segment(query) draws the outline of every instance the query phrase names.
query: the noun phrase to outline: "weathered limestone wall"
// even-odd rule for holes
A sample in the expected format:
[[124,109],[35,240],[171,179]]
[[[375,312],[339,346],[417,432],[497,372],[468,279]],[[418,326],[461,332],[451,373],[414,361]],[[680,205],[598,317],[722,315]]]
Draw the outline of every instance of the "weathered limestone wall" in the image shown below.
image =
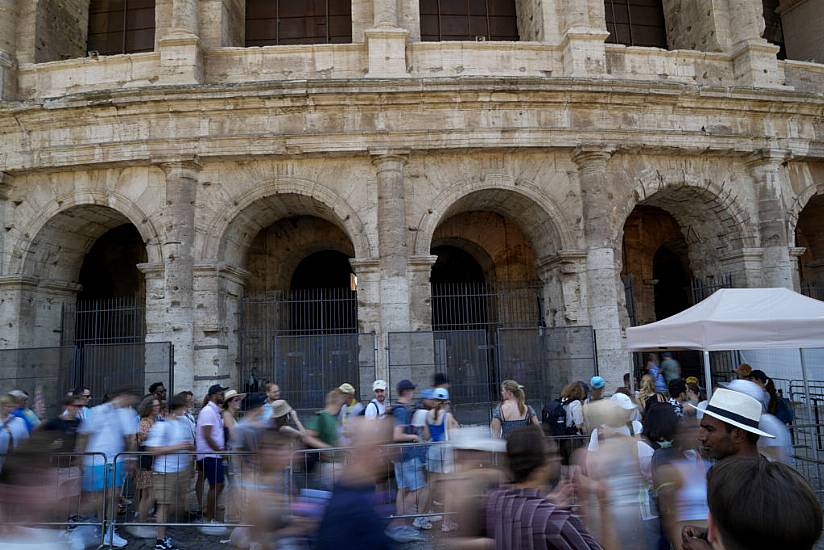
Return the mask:
[[725,32],[729,24],[729,16],[726,7],[726,0],[664,0],[663,3],[667,34],[668,47],[673,50],[694,50],[708,52],[719,52],[727,50],[730,45],[729,38],[729,33]]
[[36,28],[35,33],[36,41],[34,61],[38,63],[82,57],[86,56],[86,50],[88,30],[88,0],[29,0],[36,5]]
[[199,4],[199,36],[203,47],[211,49],[225,47],[243,47],[245,38],[245,0],[202,0]]
[[811,62],[824,63],[824,41],[821,36],[824,31],[824,0],[782,0],[779,9],[788,59]]

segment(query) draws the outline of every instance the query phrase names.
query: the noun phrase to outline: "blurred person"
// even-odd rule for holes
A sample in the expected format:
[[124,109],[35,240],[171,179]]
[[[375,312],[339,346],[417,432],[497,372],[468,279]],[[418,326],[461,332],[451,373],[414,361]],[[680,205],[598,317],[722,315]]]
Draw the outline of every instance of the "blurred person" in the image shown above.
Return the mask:
[[668,402],[673,408],[677,415],[680,417],[684,416],[685,412],[684,404],[690,401],[687,394],[687,385],[682,379],[678,378],[670,381],[668,384],[669,397]]
[[227,441],[231,441],[238,422],[237,418],[244,398],[246,397],[246,393],[239,393],[235,390],[231,389],[224,393],[224,400],[222,406],[222,417],[224,428],[226,432],[225,436]]
[[[418,504],[426,502],[427,495],[423,464],[425,449],[417,446],[400,448],[394,466],[397,489],[396,504],[396,512],[398,516],[418,514]],[[411,422],[414,411],[413,396],[416,387],[410,380],[404,379],[397,384],[397,400],[391,411],[394,425],[392,438],[395,443],[421,443],[421,437]],[[432,529],[431,521],[421,517],[416,517],[410,526],[402,519],[395,520],[387,530],[387,534],[396,542],[410,542],[423,540],[415,528]]]
[[277,400],[272,405],[272,426],[277,430],[297,436],[302,436],[304,432],[301,432],[300,429],[289,424],[291,417],[292,408],[286,400]]
[[154,457],[152,468],[154,498],[156,502],[157,524],[155,550],[179,550],[167,535],[167,530],[163,523],[167,522],[171,511],[172,522],[179,522],[177,515],[178,511],[183,509],[184,500],[187,495],[191,473],[192,456],[186,453],[194,450],[194,443],[189,422],[185,416],[188,403],[188,396],[182,392],[172,397],[170,402],[167,421],[157,423],[153,426],[145,443],[145,447]]
[[[153,472],[152,474],[153,457],[147,453],[139,457],[137,470],[134,475],[138,502],[138,520],[142,523],[147,522],[150,507],[154,499],[154,492],[152,486]],[[140,402],[137,410],[139,418],[138,429],[136,436],[137,451],[147,451],[145,443],[161,412],[161,402],[155,393],[151,393]],[[149,538],[152,534],[142,527],[133,527],[128,530],[140,538]]]
[[0,423],[0,470],[2,470],[5,459],[11,453],[29,437],[29,433],[24,420],[12,414],[14,410],[18,406],[16,400],[10,396],[6,395],[0,398],[0,419],[2,419],[2,423]]
[[[230,442],[232,449],[239,451],[250,453],[256,453],[258,448],[258,443],[260,436],[266,429],[274,427],[272,422],[264,419],[264,411],[265,397],[258,394],[253,394],[248,396],[246,403],[246,411],[243,417],[239,420]],[[241,463],[245,463],[252,460],[252,456],[240,456]]]
[[815,492],[799,473],[784,464],[770,462],[760,458],[736,458],[725,460],[711,469],[707,477],[707,491],[709,511],[708,528],[687,528],[683,535],[683,547],[688,550],[768,550],[779,549],[810,550],[815,547],[822,530],[822,509]]
[[161,403],[162,407],[167,399],[167,391],[163,383],[164,382],[155,382],[149,386],[149,394],[154,395]]
[[355,418],[351,426],[352,446],[349,459],[334,487],[319,527],[315,548],[319,550],[338,549],[344,540],[348,547],[380,550],[393,548],[392,541],[385,532],[386,522],[376,510],[374,494],[376,484],[385,471],[386,466],[384,456],[380,453],[375,451],[376,447],[393,440],[392,425],[389,421],[369,422]]
[[194,411],[194,393],[188,390],[184,390],[181,394],[185,396],[186,400],[186,409],[184,415],[185,418],[189,423],[191,427],[193,439],[196,432],[196,417]]
[[662,354],[661,373],[667,385],[674,380],[681,379],[681,368],[680,364],[673,356],[672,352],[667,351]]
[[448,390],[450,389],[450,383],[446,373],[442,372],[436,372],[433,376],[433,382],[432,387],[435,389],[440,388]]
[[[458,423],[450,411],[448,390],[441,387],[433,388],[433,398],[435,402],[435,407],[427,413],[425,424],[425,439],[434,443],[442,443],[449,442],[449,434],[458,428]],[[426,509],[431,512],[433,503],[437,500],[444,502],[444,495],[441,491],[441,481],[444,475],[450,473],[454,470],[454,459],[451,449],[446,445],[431,445],[427,451],[426,469],[430,473],[428,503]],[[448,532],[454,529],[454,523],[447,515],[442,524],[442,532]]]
[[742,363],[735,368],[734,372],[736,379],[746,380],[749,379],[753,369],[750,365],[746,363]]
[[69,391],[70,395],[78,397],[82,399],[84,404],[80,410],[78,415],[81,420],[85,420],[86,417],[89,410],[93,395],[91,391],[88,387],[82,386],[74,389],[70,392]]
[[632,390],[632,385],[631,374],[628,372],[623,375],[623,387],[627,388],[630,392],[631,394]]
[[387,383],[383,380],[375,380],[372,386],[373,391],[375,396],[366,406],[363,414],[368,418],[384,418],[386,415],[386,395]]
[[650,401],[661,402],[666,401],[665,397],[657,391],[655,381],[651,375],[647,374],[642,377],[639,386],[638,399],[642,414],[642,416]]
[[[123,485],[127,468],[132,467],[121,458],[116,460],[118,453],[136,450],[136,435],[138,431],[137,413],[133,408],[139,398],[135,389],[123,387],[111,392],[109,400],[89,410],[87,417],[80,425],[81,440],[77,447],[86,453],[100,453],[104,455],[102,464],[99,456],[89,455],[84,457],[82,489],[86,497],[85,509],[94,515],[98,514],[101,508],[100,504],[106,485],[117,490]],[[104,537],[104,543],[120,548],[126,545],[127,541],[118,535],[115,529],[110,525]],[[110,498],[103,504],[112,514]]]
[[16,389],[9,392],[9,394],[15,401],[17,406],[12,413],[13,415],[23,419],[30,434],[40,423],[40,420],[36,414],[29,407],[29,394],[22,390]]
[[[225,456],[223,460],[225,477],[228,482],[224,484],[223,499],[225,503],[224,510],[224,521],[233,522],[240,520],[236,515],[238,511],[238,496],[234,486],[241,467],[238,457],[234,456]],[[237,418],[240,413],[241,407],[246,394],[240,393],[233,389],[224,392],[224,400],[222,406],[222,418],[224,427],[225,451],[234,450],[231,444],[236,431],[238,422]]]
[[[546,497],[548,482],[556,465],[548,458],[548,445],[540,429],[532,426],[513,429],[506,441],[507,466],[511,475],[511,485],[491,490],[487,497],[485,508],[485,535],[494,540],[494,547],[500,550],[527,547],[538,550],[562,548],[577,549],[598,549],[603,548],[584,527],[579,518],[568,507],[558,505]],[[608,518],[602,525],[609,538],[611,531]]]
[[540,427],[540,420],[532,407],[526,404],[524,386],[513,380],[504,380],[501,385],[501,402],[493,409],[490,431],[493,438],[506,439],[511,431],[517,428],[532,425]]
[[348,426],[352,419],[364,413],[364,405],[357,400],[355,387],[348,383],[339,385],[338,390],[341,394],[343,398],[343,404],[338,415],[338,426],[342,446],[349,446]]
[[762,431],[758,427],[762,412],[762,403],[748,395],[719,387],[713,394],[701,418],[698,440],[702,448],[702,453],[706,458],[721,460],[731,456],[755,456],[759,455],[757,445],[760,437],[774,438],[774,436]]
[[[279,399],[281,394],[279,386],[274,383],[268,382],[263,385],[266,393],[266,401],[264,405],[263,418],[264,422],[272,419],[272,404]],[[293,409],[289,412],[290,418],[290,424],[296,427],[300,431],[304,433],[305,429],[299,418],[298,412]]]
[[692,407],[685,407],[685,414],[689,416],[695,416],[696,412],[696,408],[699,403],[705,399],[702,391],[700,388],[698,378],[690,375],[685,381],[687,388],[686,390],[687,398],[686,402],[692,405]]
[[[634,401],[625,394],[621,393],[615,393],[607,400],[619,406],[623,412],[617,414],[623,422],[617,426],[610,426],[609,429],[616,431],[625,436],[634,437],[640,434],[643,430],[643,426],[641,422],[634,419],[637,406]],[[593,451],[597,450],[599,445],[599,439],[603,434],[603,430],[599,430],[600,424],[592,423],[603,419],[603,414],[599,414],[600,409],[596,407],[590,408],[588,403],[583,410],[587,425],[592,427],[588,450]]]
[[585,403],[597,401],[604,397],[604,392],[606,383],[604,379],[600,376],[593,376],[590,381],[590,385],[592,389],[590,395],[586,398]]
[[785,424],[773,415],[767,412],[767,406],[770,397],[756,383],[746,380],[735,380],[726,385],[727,389],[748,395],[761,402],[762,406],[762,414],[758,426],[761,431],[771,434],[773,438],[759,437],[757,445],[763,455],[772,460],[790,464],[792,459],[793,449],[791,435]]
[[766,410],[768,413],[776,417],[785,424],[791,424],[794,418],[794,414],[791,408],[783,398],[777,392],[774,381],[770,378],[761,370],[753,370],[750,375],[750,380],[759,385],[768,397],[768,404]]
[[340,465],[340,461],[342,457],[338,451],[323,452],[324,449],[333,449],[339,446],[339,434],[337,421],[338,415],[344,403],[345,395],[335,389],[327,393],[325,408],[318,412],[307,422],[303,440],[307,447],[318,450],[306,455],[306,465],[307,471],[313,471],[319,467],[320,471],[315,473],[320,485],[324,488],[330,488],[333,484]]
[[[79,416],[79,412],[85,404],[85,400],[78,396],[67,395],[62,402],[63,413],[42,423],[37,429],[53,433],[55,437],[54,441],[56,446],[52,450],[53,452],[70,454],[76,452],[80,425],[82,420]],[[79,465],[79,457],[73,456],[63,456],[54,458],[58,476],[58,494],[62,501],[60,509],[67,511],[64,518],[77,519],[73,507],[81,494],[81,471]]]
[[658,355],[654,353],[649,353],[645,367],[646,374],[652,377],[655,387],[655,391],[664,394],[667,390],[666,382],[661,371]]
[[[197,468],[198,478],[196,482],[196,488],[199,506],[203,512],[203,524],[200,528],[201,532],[208,535],[222,535],[226,533],[226,528],[218,525],[217,516],[217,504],[224,487],[225,474],[222,453],[226,447],[224,426],[220,407],[223,403],[226,389],[218,384],[214,384],[208,389],[207,396],[208,401],[198,414],[195,439],[197,454]],[[203,505],[203,480],[208,481],[209,486],[205,509]]]

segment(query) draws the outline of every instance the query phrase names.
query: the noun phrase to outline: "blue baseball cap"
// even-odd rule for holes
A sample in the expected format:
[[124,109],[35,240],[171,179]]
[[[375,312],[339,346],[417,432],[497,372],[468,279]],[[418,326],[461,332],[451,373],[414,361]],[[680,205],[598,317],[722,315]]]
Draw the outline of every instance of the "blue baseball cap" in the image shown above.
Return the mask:
[[421,398],[424,399],[434,399],[434,390],[431,388],[427,388],[421,391]]
[[601,389],[605,387],[605,379],[600,376],[593,376],[590,381],[590,384],[593,389]]
[[398,393],[408,390],[413,390],[417,387],[408,379],[404,379],[397,383],[397,389]]
[[449,391],[444,388],[436,388],[432,390],[432,399],[444,401],[449,401]]

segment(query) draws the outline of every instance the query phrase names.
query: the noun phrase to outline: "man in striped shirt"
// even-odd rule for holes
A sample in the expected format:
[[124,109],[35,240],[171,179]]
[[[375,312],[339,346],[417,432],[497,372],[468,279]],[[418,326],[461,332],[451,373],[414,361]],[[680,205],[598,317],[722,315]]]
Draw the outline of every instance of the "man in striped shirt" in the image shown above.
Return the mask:
[[488,495],[485,509],[487,537],[494,538],[496,550],[533,550],[556,549],[560,550],[601,549],[600,545],[584,527],[579,519],[570,509],[558,506],[546,498],[547,484],[554,466],[547,456],[547,446],[541,430],[534,427],[524,427],[512,432],[507,442],[507,459],[513,481],[512,485],[494,490]]

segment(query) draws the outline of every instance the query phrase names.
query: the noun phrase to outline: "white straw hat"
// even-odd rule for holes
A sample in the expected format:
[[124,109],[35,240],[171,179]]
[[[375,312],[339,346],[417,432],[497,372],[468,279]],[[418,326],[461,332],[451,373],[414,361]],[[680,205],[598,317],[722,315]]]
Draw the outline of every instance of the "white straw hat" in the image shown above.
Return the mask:
[[[762,403],[746,394],[726,389],[717,389],[713,394],[703,413],[711,416],[723,422],[766,438],[774,438],[774,436],[758,429],[759,423],[762,413]],[[690,407],[699,408],[687,403]]]

